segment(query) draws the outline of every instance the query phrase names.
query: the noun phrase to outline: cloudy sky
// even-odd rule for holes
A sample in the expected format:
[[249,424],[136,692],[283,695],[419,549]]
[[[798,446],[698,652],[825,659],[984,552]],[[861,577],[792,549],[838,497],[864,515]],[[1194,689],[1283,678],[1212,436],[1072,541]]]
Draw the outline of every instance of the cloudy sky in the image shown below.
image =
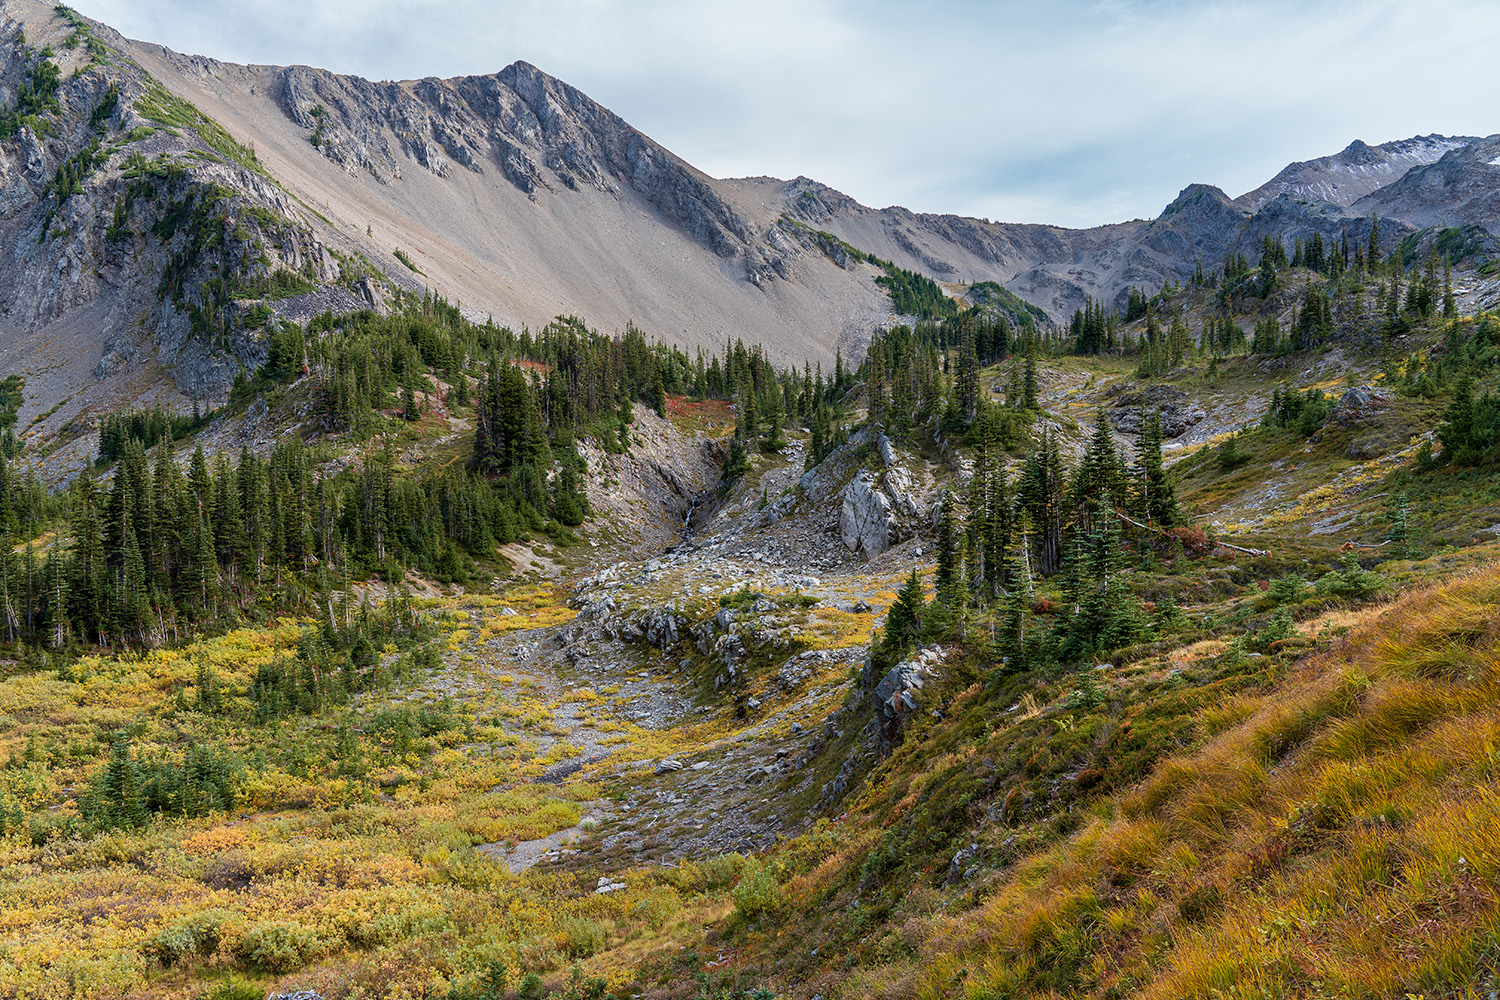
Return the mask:
[[1494,96],[1500,89],[1500,7],[1491,0],[1348,0],[1058,0],[1036,3],[941,0],[361,0],[70,0],[78,9],[132,36],[236,62],[303,63],[382,80],[489,73],[521,58],[575,85],[698,167],[718,176],[806,174],[879,208],[890,204],[1004,220],[1084,225],[1156,215],[1187,182],[1215,183],[1234,196],[1261,184],[1288,162],[1335,152],[1356,137],[1372,143],[1432,132],[1485,135],[1500,131]]

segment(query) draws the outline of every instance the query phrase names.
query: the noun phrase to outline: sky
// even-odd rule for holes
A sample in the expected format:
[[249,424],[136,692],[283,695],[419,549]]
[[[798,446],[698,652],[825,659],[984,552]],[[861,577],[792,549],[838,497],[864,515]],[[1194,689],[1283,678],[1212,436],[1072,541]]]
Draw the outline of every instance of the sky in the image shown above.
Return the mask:
[[133,37],[232,62],[311,65],[379,80],[485,74],[522,59],[577,87],[692,164],[717,177],[807,175],[877,208],[892,205],[1006,221],[1082,226],[1156,216],[1189,182],[1214,183],[1234,197],[1258,186],[1290,162],[1331,154],[1358,137],[1372,144],[1427,133],[1486,135],[1500,131],[1494,96],[1500,89],[1500,5],[1491,0],[1255,0],[1059,0],[1049,3],[908,0],[300,0],[70,0],[77,9]]

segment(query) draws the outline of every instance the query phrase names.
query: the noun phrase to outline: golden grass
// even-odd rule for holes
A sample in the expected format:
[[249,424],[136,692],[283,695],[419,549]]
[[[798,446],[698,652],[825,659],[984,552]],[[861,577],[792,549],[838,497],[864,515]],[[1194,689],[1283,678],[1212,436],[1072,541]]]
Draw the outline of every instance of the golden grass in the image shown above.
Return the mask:
[[[1163,1000],[1284,997],[1464,996],[1469,987],[1495,988],[1486,961],[1500,925],[1500,632],[1500,568],[1492,567],[1333,623],[1350,630],[1273,690],[1218,707],[1207,729],[1217,732],[1201,750],[1163,762],[1149,778],[1069,839],[1020,862],[993,883],[988,901],[962,917],[933,919],[911,995],[948,997],[960,981],[967,996],[1096,996],[1102,990]],[[905,798],[921,793],[917,779]]]

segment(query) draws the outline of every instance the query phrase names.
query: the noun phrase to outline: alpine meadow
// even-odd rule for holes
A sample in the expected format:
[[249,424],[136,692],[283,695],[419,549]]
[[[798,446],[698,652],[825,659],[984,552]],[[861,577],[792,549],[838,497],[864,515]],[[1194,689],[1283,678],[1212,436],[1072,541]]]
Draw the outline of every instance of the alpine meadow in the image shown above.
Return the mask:
[[134,40],[67,6],[0,0],[0,998],[192,1000],[855,1000],[1485,1000],[1500,987],[1500,137],[1423,135],[1296,162],[1242,197],[1191,183],[1157,217],[1079,229],[870,207],[811,178],[711,178],[573,87],[522,61],[491,75],[379,82],[304,66],[238,65]]

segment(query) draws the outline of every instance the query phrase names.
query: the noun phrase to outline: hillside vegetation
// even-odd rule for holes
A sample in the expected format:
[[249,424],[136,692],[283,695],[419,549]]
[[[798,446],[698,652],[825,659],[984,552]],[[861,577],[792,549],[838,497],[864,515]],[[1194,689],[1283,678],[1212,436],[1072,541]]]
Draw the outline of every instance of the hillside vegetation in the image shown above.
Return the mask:
[[[30,268],[44,245],[103,262],[59,314],[85,325],[117,277],[157,355],[121,334],[64,378],[44,354],[72,341],[44,323],[3,345],[27,363],[0,383],[0,997],[171,1000],[980,998],[1052,1000],[1491,1000],[1500,990],[1500,363],[1494,243],[1482,228],[1331,214],[1283,191],[1252,211],[1201,185],[1120,239],[1193,231],[1182,247],[1229,246],[1209,263],[1154,258],[1155,289],[1059,283],[1048,295],[1078,306],[1061,324],[995,280],[936,281],[933,232],[978,258],[1007,228],[970,220],[869,212],[812,182],[707,182],[563,83],[519,63],[493,79],[382,86],[301,69],[203,67],[231,95],[259,87],[238,111],[207,87],[202,110],[145,70],[179,65],[71,12],[6,0],[25,14],[8,43],[0,141],[43,157],[12,257]],[[625,321],[614,334],[567,314],[533,327],[483,319],[433,289],[456,265],[402,234],[387,271],[381,221],[329,218],[275,179],[290,135],[316,166],[396,192],[406,158],[432,192],[466,169],[506,213],[548,198],[615,198],[624,177],[675,240],[661,261],[708,254],[729,315],[795,323],[798,293],[843,289],[861,353],[847,360],[820,320],[799,363],[740,337],[690,352]],[[1407,150],[1424,167],[1493,156],[1490,139]],[[772,219],[746,221],[726,193],[774,189]],[[1031,226],[1013,236],[1063,245],[1083,235]],[[47,281],[16,278],[12,296],[50,294]],[[163,388],[163,351],[191,398]],[[695,320],[692,338],[739,325]]]
[[[99,438],[102,473],[53,498],[13,467],[6,474],[9,675],[0,685],[0,805],[8,872],[0,988],[12,995],[240,997],[309,987],[322,996],[697,996],[1464,997],[1488,991],[1496,914],[1493,775],[1500,547],[1472,540],[1495,490],[1483,420],[1492,319],[1415,320],[1410,336],[1330,378],[1393,385],[1387,406],[1342,426],[1312,389],[1276,389],[1256,424],[1173,456],[1152,413],[1127,454],[1109,422],[1114,384],[1181,388],[1206,407],[1263,390],[1254,357],[1188,348],[1196,363],[1138,383],[1150,336],[1112,354],[1063,356],[1058,342],[975,313],[881,335],[858,371],[777,373],[740,346],[709,360],[559,321],[536,338],[469,324],[438,300],[399,313],[273,326],[270,361],[224,412],[192,421],[153,411],[111,417]],[[884,555],[787,586],[765,554],[827,514],[792,503],[885,461],[844,423],[872,419],[890,427],[913,489],[937,514]],[[728,435],[714,511],[679,553],[643,564],[589,480],[624,474],[655,405],[691,434]],[[208,460],[202,450],[258,406],[316,418],[270,455]],[[869,707],[873,682],[923,649],[926,681],[894,729]],[[1396,459],[1350,459],[1350,440],[1413,417],[1440,424],[1431,451],[1391,436]],[[579,589],[503,555],[521,538]],[[1260,519],[1202,532],[1202,515],[1239,503]],[[100,547],[99,599],[86,603],[90,544]],[[1344,530],[1331,541],[1303,533],[1333,512]],[[741,850],[703,846],[732,820]],[[1285,492],[1285,508],[1245,498],[1271,485]],[[563,517],[571,468],[581,517]]]

